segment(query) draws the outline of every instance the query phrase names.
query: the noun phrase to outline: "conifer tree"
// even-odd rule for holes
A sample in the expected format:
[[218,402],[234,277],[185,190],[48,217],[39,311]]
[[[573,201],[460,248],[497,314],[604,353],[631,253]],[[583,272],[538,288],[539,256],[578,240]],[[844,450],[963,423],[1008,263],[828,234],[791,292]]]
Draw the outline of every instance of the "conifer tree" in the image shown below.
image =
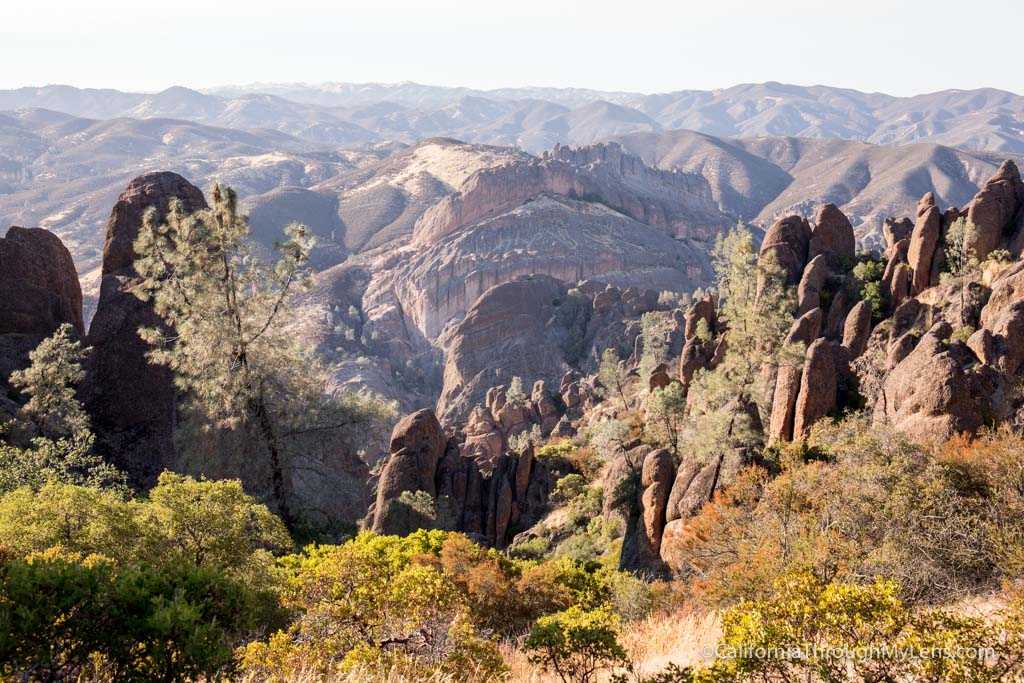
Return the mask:
[[81,364],[88,352],[75,337],[73,326],[65,323],[51,336],[43,340],[29,355],[30,367],[11,373],[11,384],[29,397],[28,402],[21,408],[20,415],[24,422],[29,423],[41,437],[49,439],[60,439],[89,431],[89,419],[77,397],[76,386],[86,377]]
[[150,301],[166,327],[140,330],[140,335],[152,345],[150,360],[170,367],[182,394],[185,416],[178,433],[182,451],[200,462],[199,468],[213,476],[240,476],[269,495],[285,523],[294,528],[296,520],[292,504],[292,477],[297,455],[326,450],[336,457],[336,449],[352,445],[342,442],[325,449],[323,442],[345,437],[361,426],[371,430],[390,414],[382,404],[355,395],[333,400],[324,397],[325,372],[316,358],[300,346],[290,328],[294,322],[294,297],[311,281],[307,265],[314,240],[305,226],[293,223],[285,228],[285,241],[275,245],[280,259],[271,266],[254,257],[248,244],[248,219],[239,212],[235,191],[217,185],[211,194],[213,208],[185,216],[179,203],[172,202],[165,224],[157,223],[155,211],[148,212],[136,243],[136,269],[143,279],[136,295]]

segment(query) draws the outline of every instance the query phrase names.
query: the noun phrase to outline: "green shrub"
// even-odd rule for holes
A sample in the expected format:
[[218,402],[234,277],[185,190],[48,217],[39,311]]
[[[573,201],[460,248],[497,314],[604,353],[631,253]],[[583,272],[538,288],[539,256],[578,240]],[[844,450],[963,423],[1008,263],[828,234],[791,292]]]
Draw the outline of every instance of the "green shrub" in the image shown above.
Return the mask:
[[595,681],[599,672],[613,667],[625,665],[627,660],[625,651],[618,641],[620,619],[605,607],[588,611],[576,606],[565,611],[539,619],[523,646],[530,654],[531,663],[537,664],[554,673],[565,683],[588,683]]
[[238,584],[216,570],[179,563],[132,569],[118,569],[108,560],[52,553],[27,559],[10,559],[0,564],[0,671],[6,677],[28,680],[67,680],[101,673],[112,680],[141,681],[222,680],[232,672],[234,648],[242,632],[254,626],[254,597]]

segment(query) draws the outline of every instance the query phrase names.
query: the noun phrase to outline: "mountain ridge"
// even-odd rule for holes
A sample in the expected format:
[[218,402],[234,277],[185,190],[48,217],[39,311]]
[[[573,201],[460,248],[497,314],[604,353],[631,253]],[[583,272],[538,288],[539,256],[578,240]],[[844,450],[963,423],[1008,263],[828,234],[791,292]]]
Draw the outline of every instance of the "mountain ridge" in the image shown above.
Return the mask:
[[993,88],[947,90],[904,97],[820,85],[805,86],[768,82],[743,84],[716,90],[689,90],[652,94],[567,88],[502,88],[490,90],[422,85],[417,83],[225,86],[201,91],[177,86],[153,94],[54,86],[0,91],[0,111],[43,108],[88,118],[177,118],[210,125],[237,128],[268,128],[314,142],[345,145],[393,140],[410,143],[429,137],[452,137],[471,142],[516,146],[535,154],[556,144],[589,144],[614,135],[682,129],[729,137],[783,136],[856,140],[887,145],[933,142],[961,149],[1024,154],[1024,96]]

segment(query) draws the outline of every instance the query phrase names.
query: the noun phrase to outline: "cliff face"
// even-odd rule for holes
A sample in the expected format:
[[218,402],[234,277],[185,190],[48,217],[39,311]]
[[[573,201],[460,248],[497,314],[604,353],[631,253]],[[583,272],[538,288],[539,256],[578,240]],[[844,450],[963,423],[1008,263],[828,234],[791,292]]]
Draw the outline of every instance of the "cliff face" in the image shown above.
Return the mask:
[[687,291],[710,281],[707,244],[731,222],[715,206],[706,182],[700,176],[652,169],[616,145],[597,145],[578,149],[558,147],[543,157],[482,169],[467,178],[455,192],[438,202],[418,219],[409,246],[379,254],[368,269],[374,274],[363,302],[369,317],[377,319],[380,307],[396,307],[428,340],[437,340],[449,326],[462,318],[476,299],[492,287],[525,275],[543,274],[567,283],[592,278],[621,285]]
[[712,198],[710,186],[700,175],[655,169],[647,166],[638,158],[628,154],[616,143],[577,148],[556,147],[539,159],[482,170],[470,177],[458,191],[437,203],[418,220],[414,229],[413,244],[419,246],[434,244],[468,225],[505,212],[540,194],[550,194],[602,204],[638,222],[655,228],[673,237],[708,240],[728,224]]

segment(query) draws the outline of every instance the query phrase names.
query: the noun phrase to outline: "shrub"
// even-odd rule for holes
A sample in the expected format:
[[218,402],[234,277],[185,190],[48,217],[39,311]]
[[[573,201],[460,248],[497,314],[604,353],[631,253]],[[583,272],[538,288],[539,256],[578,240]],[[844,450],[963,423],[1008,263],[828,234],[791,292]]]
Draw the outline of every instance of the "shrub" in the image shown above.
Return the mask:
[[574,605],[566,611],[539,619],[523,646],[531,653],[530,661],[556,673],[564,683],[588,683],[595,680],[600,671],[627,663],[626,652],[618,642],[619,620],[608,608],[600,608],[588,611]]
[[162,680],[222,680],[233,671],[233,648],[243,630],[253,627],[254,606],[251,594],[217,570],[176,563],[137,569],[116,569],[109,560],[51,553],[22,560],[8,560],[0,564],[0,672],[7,676],[29,680],[64,680],[101,674],[113,680],[141,681]]
[[858,681],[941,680],[977,681],[1013,679],[1021,673],[1024,660],[1019,653],[1024,637],[1018,606],[1003,613],[998,621],[990,625],[980,618],[963,617],[939,610],[916,611],[898,598],[901,592],[897,583],[879,578],[866,584],[832,583],[821,580],[814,572],[801,568],[778,579],[771,598],[743,603],[723,613],[719,654],[728,657],[713,664],[714,680],[797,680]]

